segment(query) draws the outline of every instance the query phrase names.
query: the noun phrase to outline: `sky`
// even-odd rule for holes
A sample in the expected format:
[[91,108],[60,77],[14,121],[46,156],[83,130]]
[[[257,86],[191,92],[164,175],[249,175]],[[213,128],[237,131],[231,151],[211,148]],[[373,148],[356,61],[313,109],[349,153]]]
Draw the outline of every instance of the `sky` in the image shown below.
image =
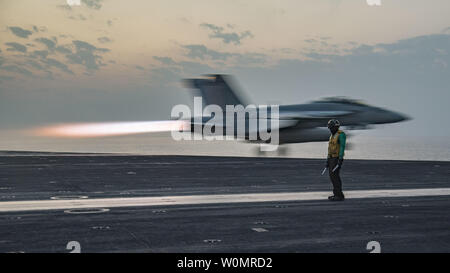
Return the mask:
[[168,119],[173,105],[192,102],[187,89],[180,83],[180,79],[215,73],[231,74],[250,100],[256,104],[276,103],[283,104],[297,104],[327,96],[339,95],[363,100],[369,103],[407,114],[413,120],[369,132],[373,135],[443,137],[450,137],[450,128],[446,121],[450,113],[450,0],[381,0],[381,6],[369,6],[365,0],[280,0],[214,1],[82,0],[81,5],[72,6],[65,0],[1,0],[0,5],[0,133],[53,123],[72,122],[131,121]]

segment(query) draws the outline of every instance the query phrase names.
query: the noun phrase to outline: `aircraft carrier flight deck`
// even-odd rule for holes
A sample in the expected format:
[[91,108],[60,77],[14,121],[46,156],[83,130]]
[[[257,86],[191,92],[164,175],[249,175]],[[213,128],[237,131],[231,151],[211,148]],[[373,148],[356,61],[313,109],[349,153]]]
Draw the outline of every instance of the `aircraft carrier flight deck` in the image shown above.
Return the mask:
[[347,199],[342,202],[329,202],[326,197],[331,194],[331,184],[327,175],[321,175],[325,160],[311,159],[191,156],[151,156],[76,154],[26,154],[3,152],[0,158],[0,252],[69,252],[67,244],[74,241],[79,243],[82,252],[323,252],[368,252],[367,243],[371,241],[379,242],[382,252],[450,252],[450,162],[359,160],[345,160],[341,174]]

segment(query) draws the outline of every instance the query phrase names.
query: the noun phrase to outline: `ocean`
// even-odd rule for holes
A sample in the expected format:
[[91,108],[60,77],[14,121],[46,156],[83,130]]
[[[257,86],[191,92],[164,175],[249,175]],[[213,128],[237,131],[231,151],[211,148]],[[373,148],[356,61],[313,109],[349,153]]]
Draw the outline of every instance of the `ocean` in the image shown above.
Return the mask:
[[[262,154],[258,154],[259,144],[250,144],[240,141],[175,141],[171,138],[170,133],[146,134],[93,138],[55,138],[31,136],[11,131],[0,131],[0,151],[34,151],[57,152],[98,153],[118,153],[148,155],[199,155],[222,156],[281,156],[273,152]],[[443,161],[450,161],[450,140],[446,137],[425,137],[409,136],[403,137],[369,136],[361,134],[349,137],[345,158],[350,159],[410,160]],[[327,142],[322,142],[311,143],[289,144],[281,149],[286,153],[282,156],[298,158],[325,158],[327,153]]]

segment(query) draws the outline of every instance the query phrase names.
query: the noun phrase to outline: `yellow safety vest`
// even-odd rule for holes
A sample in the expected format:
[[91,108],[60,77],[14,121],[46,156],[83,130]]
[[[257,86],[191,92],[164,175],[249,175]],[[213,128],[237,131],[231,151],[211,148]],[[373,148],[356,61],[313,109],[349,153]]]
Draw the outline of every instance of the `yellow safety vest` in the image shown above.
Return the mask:
[[330,136],[328,146],[328,157],[337,157],[339,156],[340,148],[339,139],[339,135],[343,132],[340,130],[338,130],[335,134]]

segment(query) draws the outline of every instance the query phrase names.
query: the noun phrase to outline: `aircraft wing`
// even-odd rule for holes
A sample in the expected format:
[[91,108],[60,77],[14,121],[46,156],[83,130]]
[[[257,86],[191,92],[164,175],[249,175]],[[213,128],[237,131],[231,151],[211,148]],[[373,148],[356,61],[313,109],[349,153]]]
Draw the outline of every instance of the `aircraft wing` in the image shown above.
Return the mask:
[[[282,129],[294,127],[321,127],[325,126],[327,121],[332,118],[338,118],[355,113],[351,111],[288,111],[280,111],[279,116],[278,129]],[[191,125],[198,126],[205,125],[210,118],[204,118],[199,121],[191,120]]]
[[[295,119],[279,119],[277,128],[273,127],[270,128],[275,129],[282,129],[291,127],[295,127],[299,121]],[[203,123],[202,121],[197,122],[193,121],[190,122],[191,127],[192,126],[203,126],[207,124],[207,119],[206,121],[204,119]],[[219,124],[215,124],[215,126],[220,126],[220,127],[225,128],[225,126],[222,126]],[[259,121],[257,121],[258,123],[263,122],[263,120]]]
[[283,127],[279,127],[282,128],[294,127],[299,128],[306,128],[325,127],[329,119],[335,118],[339,118],[350,115],[356,113],[352,111],[342,111],[337,111],[280,111],[280,120],[291,121],[295,121],[294,125]]
[[352,111],[288,111],[280,111],[280,119],[287,120],[291,120],[293,119],[301,121],[304,120],[310,120],[325,119],[338,118],[344,116],[350,115],[356,113]]

